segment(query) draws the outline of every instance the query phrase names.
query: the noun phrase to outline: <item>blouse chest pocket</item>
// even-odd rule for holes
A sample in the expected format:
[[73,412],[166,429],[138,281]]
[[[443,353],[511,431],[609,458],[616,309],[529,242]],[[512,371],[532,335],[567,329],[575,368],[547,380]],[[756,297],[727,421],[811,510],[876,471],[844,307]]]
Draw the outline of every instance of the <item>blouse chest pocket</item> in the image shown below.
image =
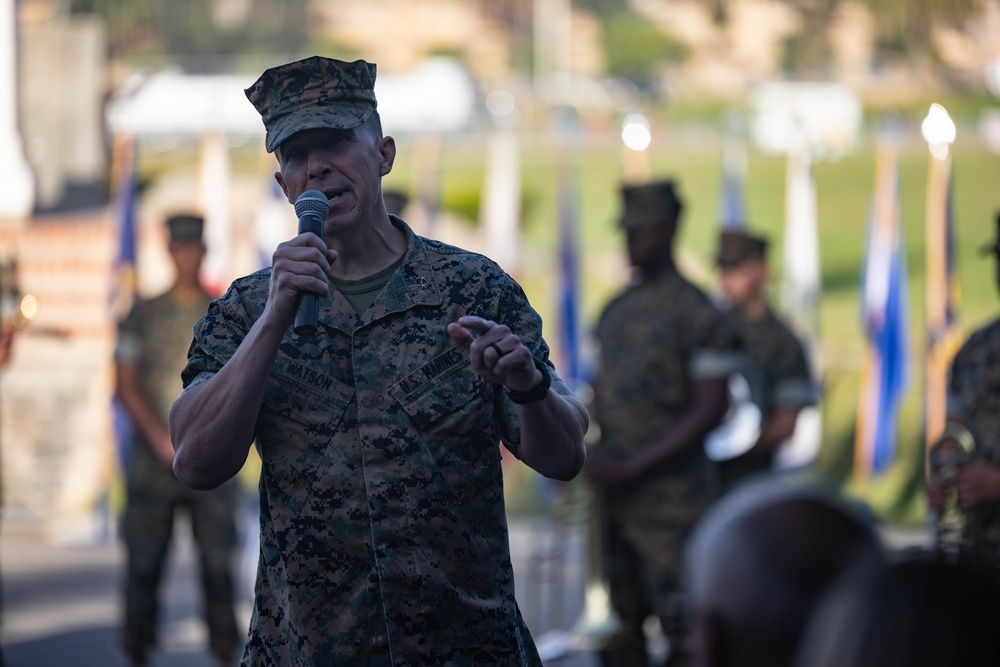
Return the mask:
[[330,376],[297,362],[279,360],[269,378],[264,398],[264,407],[272,412],[309,426],[336,426],[354,395],[354,389]]
[[[452,348],[414,371],[392,386],[389,392],[407,414],[415,426],[422,431],[434,428],[437,422],[448,415],[454,413],[474,401],[487,399],[491,389],[491,384],[475,374],[467,357],[456,348]],[[482,413],[481,405],[470,409],[474,413]]]
[[494,386],[474,373],[464,351],[459,351],[461,356],[453,358],[454,363],[443,363],[453,354],[448,351],[421,367],[390,388],[390,394],[398,403],[419,435],[424,450],[433,460],[434,464],[453,493],[464,499],[486,492],[492,488],[491,483],[499,472],[499,423],[494,410]]

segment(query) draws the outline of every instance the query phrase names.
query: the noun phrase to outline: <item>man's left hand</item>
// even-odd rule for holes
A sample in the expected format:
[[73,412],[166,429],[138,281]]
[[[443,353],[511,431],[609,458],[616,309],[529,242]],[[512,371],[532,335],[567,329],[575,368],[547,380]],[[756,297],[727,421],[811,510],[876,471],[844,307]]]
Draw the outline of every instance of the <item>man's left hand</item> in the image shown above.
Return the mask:
[[964,508],[970,508],[983,503],[1000,499],[1000,468],[983,461],[977,460],[961,467],[956,474],[955,485],[958,494],[959,504]]
[[473,370],[480,376],[496,384],[501,384],[513,391],[527,391],[537,386],[542,380],[542,373],[536,368],[530,351],[517,336],[507,326],[475,316],[463,316],[457,321],[448,325],[448,332],[453,341],[465,348],[468,353]]

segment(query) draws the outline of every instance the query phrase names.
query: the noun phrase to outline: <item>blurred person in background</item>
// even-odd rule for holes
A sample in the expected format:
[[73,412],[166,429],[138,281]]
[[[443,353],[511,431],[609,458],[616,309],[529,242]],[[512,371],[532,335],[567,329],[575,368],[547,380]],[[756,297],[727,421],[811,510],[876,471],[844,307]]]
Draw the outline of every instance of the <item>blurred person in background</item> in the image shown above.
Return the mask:
[[[963,454],[968,460],[954,470],[954,479],[945,480],[933,464],[927,487],[929,506],[940,516],[945,508],[948,493],[953,490],[957,495],[958,507],[965,512],[965,537],[976,557],[1000,569],[1000,318],[974,332],[962,346],[952,361],[947,394],[948,425],[940,438],[941,444]],[[1000,288],[1000,212],[996,218],[997,238],[982,250],[995,258],[994,279]]]
[[778,477],[764,477],[745,482],[712,507],[699,524],[689,544],[686,555],[687,588],[692,622],[692,645],[698,667],[792,667],[808,618],[830,587],[847,578],[864,576],[885,566],[881,543],[866,513],[823,487]]
[[884,570],[846,580],[834,588],[812,615],[795,663],[797,667],[993,667],[1000,664],[1000,615],[996,611],[1000,593],[1000,583],[996,570],[968,562],[952,563],[936,560],[917,559],[899,562]]
[[[277,247],[271,267],[236,281],[195,328],[183,392],[170,413],[177,476],[193,488],[213,488],[236,476],[254,442],[260,455],[260,552],[254,608],[243,666],[417,665],[540,665],[540,659],[515,600],[503,491],[500,443],[543,476],[563,480],[575,478],[583,464],[587,413],[552,367],[540,320],[517,282],[486,257],[416,235],[404,221],[387,213],[381,186],[396,157],[395,139],[382,133],[374,90],[376,66],[361,60],[350,63],[316,56],[268,69],[246,92],[264,122],[266,150],[275,152],[280,170],[274,175],[291,204],[312,190],[326,209],[321,236],[304,232]],[[297,302],[306,292],[317,295],[318,315],[314,334],[293,332]]]
[[242,636],[236,625],[234,606],[233,561],[236,538],[235,516],[239,488],[233,483],[212,491],[193,491],[179,482],[172,471],[174,452],[168,428],[169,410],[182,389],[180,375],[185,365],[193,325],[204,315],[212,298],[203,288],[198,277],[206,249],[202,239],[203,221],[199,216],[182,214],[168,218],[169,252],[175,268],[175,281],[167,292],[137,304],[120,324],[115,356],[118,398],[134,424],[133,439],[125,458],[126,506],[122,526],[127,553],[123,636],[124,648],[133,667],[146,666],[149,651],[156,645],[159,589],[178,511],[186,515],[199,550],[204,611],[209,633],[211,651],[220,665],[231,665]]
[[656,615],[670,644],[669,665],[686,665],[681,577],[683,545],[695,522],[714,499],[716,486],[703,447],[704,436],[719,423],[727,407],[727,377],[738,365],[736,335],[709,298],[679,272],[674,261],[674,242],[683,206],[670,180],[622,188],[624,210],[619,222],[626,235],[628,255],[638,279],[608,304],[599,321],[596,334],[600,349],[594,383],[593,416],[600,429],[600,438],[589,454],[585,470],[605,519],[603,543],[612,606],[621,621],[621,629],[607,640],[601,657],[608,667],[648,666],[649,662],[643,625],[647,617]]
[[716,258],[722,295],[730,310],[730,321],[740,338],[747,363],[745,370],[756,394],[753,398],[762,414],[760,430],[749,451],[734,458],[718,462],[723,488],[728,489],[752,475],[772,472],[774,451],[793,435],[799,413],[804,408],[816,404],[818,398],[803,346],[788,326],[775,315],[769,303],[766,290],[770,276],[767,258],[767,239],[739,230],[726,230],[721,233]]

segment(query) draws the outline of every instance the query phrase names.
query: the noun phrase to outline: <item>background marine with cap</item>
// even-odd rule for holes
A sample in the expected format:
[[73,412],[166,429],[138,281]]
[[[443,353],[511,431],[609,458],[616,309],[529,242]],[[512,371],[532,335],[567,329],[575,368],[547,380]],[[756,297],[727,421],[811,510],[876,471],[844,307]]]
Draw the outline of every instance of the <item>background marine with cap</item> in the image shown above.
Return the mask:
[[[540,320],[517,283],[489,258],[413,234],[406,222],[386,212],[380,181],[394,166],[395,141],[382,133],[374,95],[375,65],[313,57],[267,70],[246,92],[265,123],[267,149],[278,157],[277,181],[291,203],[308,190],[320,191],[330,201],[322,238],[305,233],[277,246],[271,267],[236,281],[197,326],[184,377],[186,388],[170,414],[178,477],[194,488],[212,488],[237,474],[254,442],[261,457],[260,553],[254,609],[243,658],[244,666],[541,665],[515,600],[504,504],[499,442],[543,476],[571,480],[583,465],[587,414],[551,366]],[[320,323],[314,336],[297,336],[291,330],[297,294],[317,293]]]
[[[1000,567],[1000,318],[972,333],[959,350],[952,361],[947,390],[947,406],[948,428],[968,432],[974,445],[973,460],[958,469],[953,484],[962,510],[976,510],[982,559],[993,567]],[[939,513],[944,509],[947,490],[940,478],[932,474],[928,480],[928,497],[931,508]],[[983,253],[995,257],[994,280],[1000,288],[1000,212],[996,218],[997,239],[983,248]],[[974,527],[970,523],[965,527],[970,530]]]
[[239,487],[231,482],[211,491],[193,491],[179,482],[172,471],[174,452],[168,432],[168,416],[172,404],[182,391],[180,372],[184,368],[193,325],[204,315],[212,298],[199,281],[199,271],[207,249],[202,241],[203,219],[195,215],[184,214],[168,217],[169,252],[176,269],[176,281],[166,293],[137,304],[119,325],[119,335],[115,351],[117,396],[134,424],[134,435],[123,460],[127,502],[121,527],[127,551],[123,640],[132,667],[146,664],[148,651],[155,645],[159,587],[173,531],[175,512],[187,513],[200,556],[202,592],[211,648],[220,665],[230,665],[243,633],[237,629],[234,608],[233,556],[237,538],[235,516]]
[[789,327],[776,316],[769,303],[766,290],[769,279],[766,239],[741,230],[726,230],[721,233],[716,258],[722,294],[730,309],[728,319],[740,338],[746,364],[745,372],[755,390],[754,399],[761,411],[762,421],[759,436],[749,451],[736,458],[718,463],[724,488],[728,488],[751,475],[769,473],[773,468],[774,451],[793,434],[799,413],[803,408],[816,404],[818,396],[803,346]]
[[637,273],[637,280],[609,303],[598,322],[599,359],[594,381],[593,417],[600,428],[600,439],[590,453],[584,470],[603,501],[605,521],[604,543],[612,604],[623,626],[607,641],[602,657],[607,666],[648,665],[643,623],[650,614],[658,617],[671,644],[671,665],[686,664],[680,577],[683,545],[692,527],[716,496],[710,465],[703,451],[703,437],[717,426],[727,407],[727,377],[738,365],[736,336],[707,296],[680,274],[673,260],[673,244],[683,207],[670,180],[622,188],[624,210],[619,223],[626,235],[629,258]]

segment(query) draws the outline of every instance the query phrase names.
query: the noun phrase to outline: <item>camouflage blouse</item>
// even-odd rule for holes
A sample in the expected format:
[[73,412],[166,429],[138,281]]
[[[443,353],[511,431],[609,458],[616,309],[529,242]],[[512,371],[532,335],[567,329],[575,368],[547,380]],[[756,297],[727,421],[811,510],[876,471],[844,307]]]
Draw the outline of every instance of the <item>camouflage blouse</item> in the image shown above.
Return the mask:
[[[515,601],[503,496],[500,441],[516,454],[520,436],[515,409],[501,388],[475,375],[465,352],[450,340],[445,327],[466,313],[508,325],[541,360],[549,358],[540,319],[515,281],[486,257],[414,235],[402,220],[393,220],[409,237],[405,259],[374,303],[360,317],[331,284],[332,298],[321,301],[319,334],[309,338],[286,333],[270,375],[256,423],[256,445],[261,457],[261,548],[253,616],[243,665],[540,665],[540,661]],[[184,381],[189,386],[206,380],[229,360],[265,306],[270,269],[237,280],[197,326]],[[552,390],[568,395],[567,386],[553,373]]]
[[[725,377],[740,367],[737,339],[733,328],[702,291],[675,271],[656,279],[629,287],[606,307],[596,329],[601,352],[595,380],[594,417],[600,428],[600,449],[614,456],[628,456],[666,434],[689,411],[692,401],[691,384],[698,379]],[[688,519],[699,515],[713,496],[708,461],[700,446],[667,463],[626,490],[613,504],[621,515],[652,511],[665,516]]]

